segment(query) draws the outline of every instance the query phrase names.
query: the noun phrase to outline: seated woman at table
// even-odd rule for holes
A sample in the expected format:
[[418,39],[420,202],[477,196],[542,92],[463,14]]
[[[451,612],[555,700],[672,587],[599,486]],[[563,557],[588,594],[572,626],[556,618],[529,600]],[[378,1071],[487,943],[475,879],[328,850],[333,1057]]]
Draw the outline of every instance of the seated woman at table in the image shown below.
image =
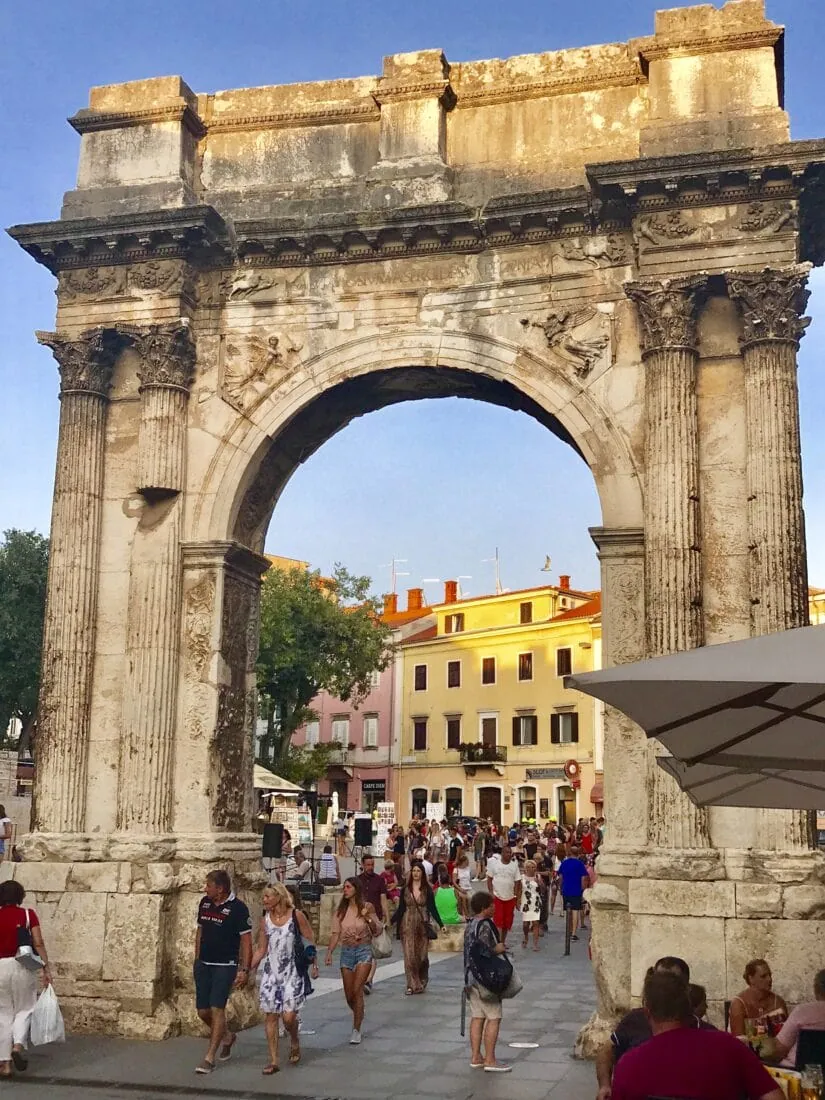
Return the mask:
[[768,963],[763,959],[753,959],[745,966],[744,977],[747,984],[745,989],[730,1002],[730,1030],[733,1035],[744,1037],[758,1030],[770,1036],[777,1036],[788,1015],[787,1005],[783,999],[772,991],[772,974]]
[[795,1064],[797,1040],[801,1029],[810,1030],[825,1031],[825,970],[819,970],[813,980],[814,1000],[796,1005],[776,1038],[775,1045],[775,1053],[782,1065],[794,1068]]

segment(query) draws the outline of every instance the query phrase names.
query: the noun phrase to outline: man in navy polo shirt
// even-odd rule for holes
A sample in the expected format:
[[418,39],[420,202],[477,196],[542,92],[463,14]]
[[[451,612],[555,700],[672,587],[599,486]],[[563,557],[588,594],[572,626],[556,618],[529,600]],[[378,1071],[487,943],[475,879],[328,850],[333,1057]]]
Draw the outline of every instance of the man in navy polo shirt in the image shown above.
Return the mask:
[[232,987],[243,987],[247,983],[251,956],[251,920],[248,907],[233,894],[229,874],[221,869],[208,872],[205,885],[205,895],[200,901],[198,911],[194,971],[197,1013],[210,1029],[210,1042],[205,1058],[196,1068],[196,1073],[207,1074],[214,1070],[216,1055],[223,1061],[229,1060],[236,1036],[227,1030],[225,1009]]

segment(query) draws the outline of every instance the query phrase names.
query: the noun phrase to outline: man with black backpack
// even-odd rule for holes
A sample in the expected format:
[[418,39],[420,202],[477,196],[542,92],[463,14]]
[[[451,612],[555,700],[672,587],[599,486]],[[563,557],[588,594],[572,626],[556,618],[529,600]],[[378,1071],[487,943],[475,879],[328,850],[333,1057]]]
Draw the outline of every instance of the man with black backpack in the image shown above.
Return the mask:
[[482,1068],[487,1072],[505,1073],[511,1071],[511,1065],[497,1061],[495,1051],[502,1018],[502,998],[484,983],[484,979],[491,981],[494,960],[506,952],[506,945],[500,941],[499,933],[493,920],[494,899],[487,891],[475,892],[470,901],[472,916],[465,929],[464,951],[465,991],[471,1011],[470,1039],[471,1043],[471,1068]]

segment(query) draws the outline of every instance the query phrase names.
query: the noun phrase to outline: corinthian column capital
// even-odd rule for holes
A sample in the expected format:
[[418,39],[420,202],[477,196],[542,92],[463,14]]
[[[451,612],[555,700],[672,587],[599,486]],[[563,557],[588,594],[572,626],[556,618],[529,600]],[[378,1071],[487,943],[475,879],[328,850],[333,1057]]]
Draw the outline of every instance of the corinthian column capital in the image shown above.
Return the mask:
[[739,304],[743,320],[743,333],[740,341],[743,349],[763,343],[774,342],[789,343],[797,347],[811,319],[803,316],[810,294],[806,286],[810,269],[810,265],[800,265],[794,268],[779,270],[767,268],[759,272],[729,273],[726,277],[730,297]]
[[195,347],[189,325],[182,321],[171,324],[129,328],[125,330],[130,341],[140,357],[141,363],[137,373],[141,383],[140,391],[155,388],[177,389],[188,393],[194,376],[195,364]]
[[115,361],[124,344],[123,336],[114,329],[101,327],[87,331],[76,337],[61,336],[57,333],[38,331],[36,336],[39,343],[50,348],[57,361],[61,380],[61,398],[70,393],[93,394],[104,399],[108,397]]
[[697,317],[706,294],[707,280],[706,276],[697,276],[682,279],[627,282],[624,287],[626,295],[637,307],[642,329],[642,358],[666,348],[685,348],[695,352],[697,345]]

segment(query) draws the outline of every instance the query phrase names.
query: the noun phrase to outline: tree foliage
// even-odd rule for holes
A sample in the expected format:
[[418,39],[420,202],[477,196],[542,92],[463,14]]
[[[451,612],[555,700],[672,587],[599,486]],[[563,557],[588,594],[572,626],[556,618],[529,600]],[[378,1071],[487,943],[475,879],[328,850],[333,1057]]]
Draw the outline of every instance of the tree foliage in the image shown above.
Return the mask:
[[314,717],[310,702],[322,690],[355,706],[369,693],[372,672],[386,668],[392,658],[391,629],[380,620],[380,602],[369,594],[370,578],[351,575],[343,566],[336,564],[332,578],[324,578],[316,571],[269,569],[262,586],[260,644],[257,671],[262,710],[268,724],[262,760],[288,779],[299,773],[303,781],[323,774],[329,749],[319,746],[322,752],[298,749],[290,743],[295,730]]
[[0,737],[4,737],[9,721],[16,716],[23,724],[23,739],[28,742],[37,712],[49,549],[49,540],[35,532],[11,529],[4,532],[4,540],[0,548]]

